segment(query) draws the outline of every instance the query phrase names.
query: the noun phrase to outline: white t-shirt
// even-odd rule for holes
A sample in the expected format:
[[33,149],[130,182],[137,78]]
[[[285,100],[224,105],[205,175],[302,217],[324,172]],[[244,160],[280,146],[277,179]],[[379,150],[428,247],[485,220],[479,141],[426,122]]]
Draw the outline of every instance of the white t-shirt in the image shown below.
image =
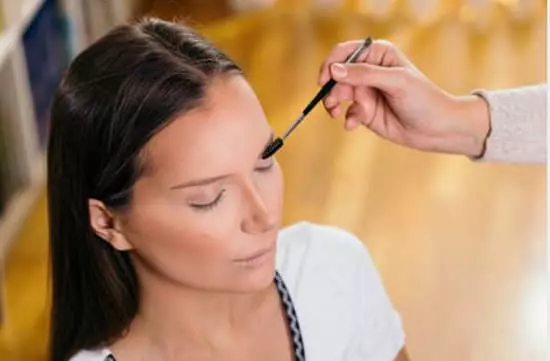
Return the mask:
[[[400,318],[393,308],[382,282],[365,245],[350,233],[336,227],[319,225],[307,222],[301,222],[281,230],[278,238],[277,267],[293,300],[302,333],[307,361],[393,361],[404,345],[404,333]],[[106,349],[91,351],[83,351],[74,356],[70,361],[104,361],[110,352]]]

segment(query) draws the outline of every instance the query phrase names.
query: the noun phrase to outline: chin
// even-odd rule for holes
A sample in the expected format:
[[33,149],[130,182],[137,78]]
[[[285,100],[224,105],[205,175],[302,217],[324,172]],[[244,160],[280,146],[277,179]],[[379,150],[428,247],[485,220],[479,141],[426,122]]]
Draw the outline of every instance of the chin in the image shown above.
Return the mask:
[[236,279],[235,277],[237,292],[252,292],[264,290],[272,285],[275,277],[275,259],[273,258],[260,265],[236,265]]

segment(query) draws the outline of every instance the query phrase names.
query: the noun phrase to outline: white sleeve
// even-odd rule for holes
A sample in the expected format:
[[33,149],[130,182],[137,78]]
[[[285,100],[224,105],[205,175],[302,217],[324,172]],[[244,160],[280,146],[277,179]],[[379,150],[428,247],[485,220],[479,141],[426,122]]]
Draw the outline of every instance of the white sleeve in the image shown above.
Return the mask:
[[357,273],[356,293],[359,301],[357,304],[359,308],[357,312],[358,316],[355,332],[346,352],[346,360],[393,361],[405,344],[405,337],[400,317],[394,309],[366,246],[362,244],[357,249],[356,265]]

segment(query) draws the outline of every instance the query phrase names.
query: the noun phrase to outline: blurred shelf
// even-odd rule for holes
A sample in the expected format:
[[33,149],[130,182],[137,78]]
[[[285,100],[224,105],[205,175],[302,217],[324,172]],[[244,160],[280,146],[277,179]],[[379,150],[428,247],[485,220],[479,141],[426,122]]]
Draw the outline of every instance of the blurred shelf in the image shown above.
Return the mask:
[[15,34],[14,29],[9,29],[0,33],[0,67],[3,66],[5,60],[17,42],[18,38]]
[[29,211],[42,190],[46,175],[45,168],[45,156],[40,154],[36,159],[32,167],[30,184],[22,191],[16,194],[8,204],[5,210],[4,215],[0,220],[0,267],[1,265],[2,256],[8,254],[11,243],[21,228]]
[[[8,6],[10,1],[3,3],[7,11],[3,12],[5,19],[11,18],[16,20],[8,21],[4,20],[4,29],[0,30],[0,67],[2,67],[6,59],[10,53],[19,42],[24,32],[43,4],[44,4],[45,0],[23,0],[23,4],[19,8],[19,14],[13,14],[14,10]],[[11,2],[13,5],[15,2]]]
[[46,143],[50,104],[56,88],[68,63],[92,41],[138,12],[139,0],[98,1],[94,0],[0,0],[0,86],[9,90],[0,93],[0,327],[5,313],[4,307],[2,277],[4,262],[35,204],[46,183]]
[[21,20],[17,23],[17,27],[19,31],[19,34],[22,34],[29,24],[38,12],[42,5],[44,4],[45,0],[25,0],[22,9],[22,13],[20,19]]
[[[0,180],[5,186],[0,190],[3,194],[0,217],[0,261],[5,257],[10,248],[12,242],[23,225],[25,220],[45,182],[45,153],[40,141],[36,110],[36,97],[33,88],[41,83],[34,84],[30,71],[38,71],[38,74],[50,74],[51,66],[43,56],[27,59],[28,51],[25,47],[29,42],[28,35],[34,36],[35,46],[43,53],[51,52],[51,43],[36,44],[36,40],[49,41],[43,27],[37,28],[46,16],[51,17],[55,12],[50,9],[60,9],[61,1],[51,0],[0,0],[1,12],[3,17],[0,32],[0,82],[3,87],[9,87],[11,91],[0,93],[0,126],[4,133],[1,139],[7,152],[0,162],[5,162],[4,167],[5,172]],[[34,69],[29,67],[33,62],[35,65]],[[45,12],[48,7],[49,13]]]
[[15,239],[45,182],[45,160],[46,136],[49,119],[49,105],[55,89],[64,69],[70,61],[91,42],[119,23],[123,22],[139,11],[141,0],[118,0],[114,2],[90,0],[0,0],[0,85],[11,90],[0,93],[0,145],[4,145],[5,154],[0,160],[0,191],[0,266],[10,247],[10,243]]

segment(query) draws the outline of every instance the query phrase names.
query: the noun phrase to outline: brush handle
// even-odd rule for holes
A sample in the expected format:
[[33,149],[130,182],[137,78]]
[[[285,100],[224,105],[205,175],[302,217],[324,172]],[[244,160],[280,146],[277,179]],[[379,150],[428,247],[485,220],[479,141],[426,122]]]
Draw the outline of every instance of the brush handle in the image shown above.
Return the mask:
[[330,79],[320,90],[315,96],[312,100],[304,109],[302,113],[304,117],[318,104],[318,102],[322,100],[333,88],[336,84],[337,83],[334,79]]
[[[334,79],[330,79],[319,91],[308,105],[304,109],[302,113],[304,118],[318,103],[318,102],[322,100],[333,88],[337,83]],[[351,63],[356,61],[360,55],[367,47],[371,45],[373,39],[369,38],[365,39],[361,45],[351,54],[346,58],[345,63]]]

